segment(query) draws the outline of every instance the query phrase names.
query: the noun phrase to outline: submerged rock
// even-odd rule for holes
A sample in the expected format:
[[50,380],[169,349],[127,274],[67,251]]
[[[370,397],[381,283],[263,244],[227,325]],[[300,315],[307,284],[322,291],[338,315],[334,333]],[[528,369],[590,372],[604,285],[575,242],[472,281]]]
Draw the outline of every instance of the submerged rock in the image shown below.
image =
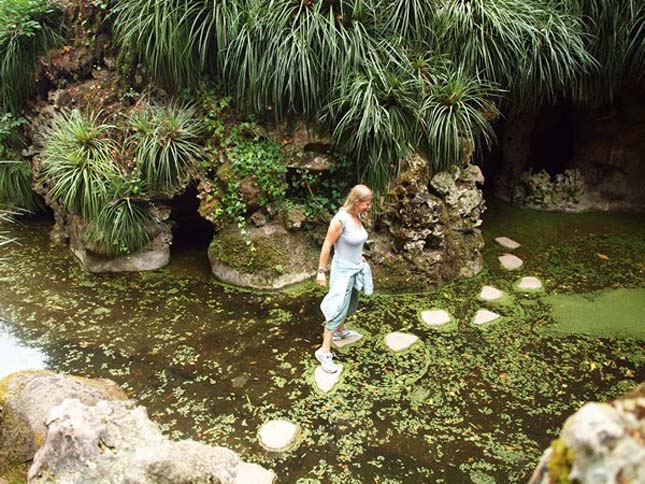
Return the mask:
[[635,391],[617,400],[607,403],[588,403],[566,420],[559,439],[555,440],[543,456],[528,484],[549,484],[553,482],[576,482],[580,484],[601,484],[638,483],[645,482],[645,384],[641,384]]

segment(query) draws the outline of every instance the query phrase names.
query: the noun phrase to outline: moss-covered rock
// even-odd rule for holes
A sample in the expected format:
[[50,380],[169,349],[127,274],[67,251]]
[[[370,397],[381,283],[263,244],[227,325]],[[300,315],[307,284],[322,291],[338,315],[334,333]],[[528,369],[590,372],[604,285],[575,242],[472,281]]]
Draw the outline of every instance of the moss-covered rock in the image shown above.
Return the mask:
[[210,245],[208,253],[213,273],[219,280],[239,286],[261,289],[275,289],[306,280],[315,275],[318,256],[317,248],[308,240],[306,234],[289,232],[279,224],[268,224],[261,227],[248,227],[243,234],[237,226],[231,225],[217,233]]

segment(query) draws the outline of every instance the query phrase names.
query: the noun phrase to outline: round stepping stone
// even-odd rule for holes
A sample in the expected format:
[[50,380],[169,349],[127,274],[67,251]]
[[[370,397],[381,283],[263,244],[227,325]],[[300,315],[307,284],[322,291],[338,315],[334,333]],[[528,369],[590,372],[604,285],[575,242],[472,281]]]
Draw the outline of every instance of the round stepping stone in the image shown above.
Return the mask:
[[490,286],[484,286],[479,294],[479,298],[486,301],[491,301],[499,299],[503,297],[504,293],[498,289],[494,287]]
[[518,248],[522,245],[517,242],[507,237],[503,236],[502,237],[498,237],[494,239],[498,244],[510,250],[513,250]]
[[281,452],[290,448],[294,442],[299,430],[298,426],[286,420],[272,420],[263,424],[258,431],[258,435],[261,445],[266,449],[273,452]]
[[406,333],[397,332],[393,332],[385,336],[384,340],[387,347],[393,351],[397,352],[402,351],[408,348],[418,341],[418,337],[414,335]]
[[273,484],[277,478],[276,474],[272,470],[268,470],[257,464],[242,462],[239,463],[237,470],[238,470],[237,475],[235,480],[235,484]]
[[425,324],[431,327],[438,327],[446,324],[451,321],[451,316],[447,311],[443,310],[426,310],[421,312],[420,316]]
[[332,390],[333,388],[339,380],[343,371],[343,366],[339,364],[340,368],[339,372],[333,373],[328,373],[323,370],[321,366],[316,366],[314,373],[314,379],[317,386],[324,394]]
[[503,267],[508,270],[514,270],[518,269],[523,265],[523,261],[518,257],[512,254],[504,254],[504,255],[497,257]]
[[502,316],[494,312],[484,309],[479,309],[476,314],[473,321],[475,325],[482,325],[496,320]]
[[342,339],[337,341],[332,341],[332,344],[337,348],[341,348],[355,343],[359,341],[363,338],[363,334],[359,334],[359,335],[354,337]]
[[536,277],[530,276],[522,277],[516,285],[516,288],[520,290],[525,290],[529,291],[542,290],[543,286],[542,282]]

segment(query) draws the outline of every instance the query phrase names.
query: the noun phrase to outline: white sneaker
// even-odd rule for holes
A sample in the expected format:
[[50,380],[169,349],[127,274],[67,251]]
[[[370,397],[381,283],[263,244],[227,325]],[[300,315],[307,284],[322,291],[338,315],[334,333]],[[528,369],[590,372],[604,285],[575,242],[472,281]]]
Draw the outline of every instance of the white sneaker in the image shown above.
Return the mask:
[[333,353],[327,353],[323,352],[322,348],[315,351],[315,357],[320,363],[323,370],[328,373],[335,373],[340,370],[340,366],[333,362],[333,357],[334,357]]
[[333,333],[332,340],[335,341],[340,341],[340,340],[353,338],[361,336],[360,333],[354,330],[349,329],[345,329],[342,331],[334,331]]

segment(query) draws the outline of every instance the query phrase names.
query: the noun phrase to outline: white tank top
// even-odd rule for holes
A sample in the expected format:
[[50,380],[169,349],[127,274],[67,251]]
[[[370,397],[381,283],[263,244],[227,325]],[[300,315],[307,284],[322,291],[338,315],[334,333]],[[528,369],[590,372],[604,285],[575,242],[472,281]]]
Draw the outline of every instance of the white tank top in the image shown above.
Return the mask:
[[362,252],[363,246],[368,238],[367,232],[362,225],[359,227],[350,214],[341,208],[337,213],[332,220],[339,220],[343,226],[343,230],[340,236],[334,245],[335,253],[334,257],[337,257],[351,264],[360,265],[362,262]]

